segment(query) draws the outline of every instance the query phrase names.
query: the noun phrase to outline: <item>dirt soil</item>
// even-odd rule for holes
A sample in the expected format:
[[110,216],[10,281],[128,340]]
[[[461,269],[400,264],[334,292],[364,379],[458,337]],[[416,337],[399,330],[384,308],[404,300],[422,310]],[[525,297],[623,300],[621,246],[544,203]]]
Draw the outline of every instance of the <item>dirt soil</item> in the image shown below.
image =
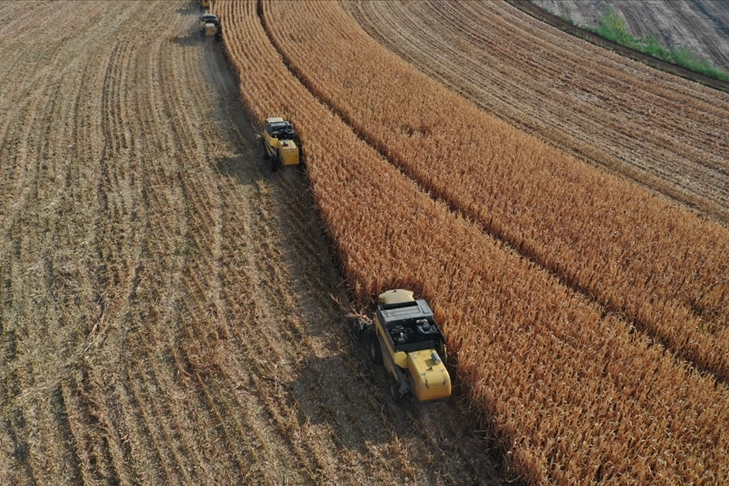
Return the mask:
[[0,2],[0,48],[6,54],[0,60],[0,288],[0,484],[502,484],[515,479],[457,392],[447,403],[396,405],[389,400],[384,372],[370,365],[364,345],[352,333],[346,292],[319,225],[303,172],[285,170],[272,175],[255,138],[259,123],[249,118],[219,43],[198,35],[196,1],[84,2],[82,20],[76,1]]
[[[482,2],[461,0],[448,2],[340,2],[371,36],[412,64],[489,112],[591,164],[599,165],[723,224],[729,224],[729,132],[725,129],[729,115],[729,94],[654,69],[583,41],[535,19],[505,2]],[[685,29],[682,17],[677,14],[669,20]]]
[[626,22],[630,33],[637,38],[645,38],[652,32],[663,46],[669,48],[686,48],[700,58],[708,60],[716,67],[729,72],[729,10],[725,2],[714,0],[650,0],[646,1],[622,0],[535,0],[534,3],[554,14],[572,19],[578,25],[583,26],[596,27],[607,6],[611,6]]

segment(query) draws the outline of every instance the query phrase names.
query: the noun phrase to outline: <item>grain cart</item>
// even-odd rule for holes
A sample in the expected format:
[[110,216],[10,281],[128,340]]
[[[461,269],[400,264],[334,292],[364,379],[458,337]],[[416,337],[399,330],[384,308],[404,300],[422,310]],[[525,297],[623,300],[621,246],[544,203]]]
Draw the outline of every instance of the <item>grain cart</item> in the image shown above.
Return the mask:
[[369,352],[372,362],[377,365],[384,364],[387,370],[395,379],[389,390],[394,401],[398,402],[409,392],[420,401],[425,401],[449,397],[451,393],[451,380],[445,365],[447,354],[446,341],[434,318],[432,311],[425,300],[413,298],[413,291],[398,289],[385,292],[379,296],[379,303],[376,309],[373,323],[358,321],[358,332],[369,334]]
[[301,166],[302,161],[300,151],[301,144],[298,136],[291,123],[279,117],[267,118],[263,133],[258,137],[264,147],[264,158],[271,158],[271,169],[275,172],[279,165],[288,166]]
[[221,40],[222,36],[222,28],[220,22],[215,15],[209,13],[205,13],[199,17],[199,25],[201,34],[206,37],[210,37],[214,36],[217,40]]

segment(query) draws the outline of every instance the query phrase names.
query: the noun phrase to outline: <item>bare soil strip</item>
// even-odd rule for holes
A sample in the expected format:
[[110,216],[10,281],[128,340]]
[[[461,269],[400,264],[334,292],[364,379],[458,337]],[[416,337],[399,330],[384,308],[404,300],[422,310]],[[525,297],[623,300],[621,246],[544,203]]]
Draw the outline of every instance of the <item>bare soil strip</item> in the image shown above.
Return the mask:
[[386,400],[386,377],[369,365],[364,351],[347,324],[348,302],[318,224],[304,176],[294,172],[273,176],[260,158],[254,129],[219,44],[201,39],[196,33],[197,1],[84,2],[84,22],[79,22],[77,1],[0,4],[0,48],[18,54],[0,59],[0,109],[0,289],[0,483],[291,484],[499,484],[508,480],[488,437],[476,431],[476,420],[457,396],[448,403],[400,408]]

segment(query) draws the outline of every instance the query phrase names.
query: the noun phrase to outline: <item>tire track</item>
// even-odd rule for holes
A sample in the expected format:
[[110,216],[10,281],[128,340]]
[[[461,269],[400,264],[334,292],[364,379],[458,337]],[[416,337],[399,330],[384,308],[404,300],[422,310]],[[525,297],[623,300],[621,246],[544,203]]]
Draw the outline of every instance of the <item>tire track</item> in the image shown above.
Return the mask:
[[[209,245],[198,237],[195,228],[205,227],[208,223],[198,221],[198,216],[206,212],[206,203],[200,192],[196,189],[197,185],[194,181],[195,169],[176,169],[174,175],[170,174],[175,180],[181,194],[180,199],[187,201],[189,196],[191,203],[185,206],[184,217],[188,222],[189,227],[182,235],[184,240],[189,241],[192,251],[189,256],[196,256],[206,250]],[[206,332],[199,335],[187,334],[192,345],[184,353],[184,366],[188,368],[188,372],[196,376],[195,367],[201,365],[197,355],[198,349],[203,351],[211,346],[211,342],[205,338]],[[189,153],[195,149],[191,142],[192,130],[188,130],[182,123],[173,123],[171,127],[177,134],[174,140],[182,143],[180,154]],[[195,266],[196,259],[191,261],[186,259],[179,262],[187,261],[180,267],[180,271],[186,272],[183,280],[189,283],[199,271],[190,272]],[[186,290],[184,286],[180,291],[179,301],[185,302],[192,298],[199,298],[197,292]],[[179,97],[179,93],[173,93],[167,98],[165,110],[171,113],[175,112],[174,96]],[[210,392],[203,388],[201,393],[208,398],[215,392]],[[200,309],[190,309],[189,313],[194,315],[199,313]],[[192,164],[193,160],[187,160],[183,167],[188,163]],[[200,380],[199,384],[203,386],[206,380]],[[202,325],[198,323],[193,326],[198,328]],[[224,428],[222,437],[225,437],[226,432]],[[217,414],[221,416],[225,414],[218,411]],[[189,317],[194,321],[195,317]],[[219,405],[215,408],[219,410]],[[202,341],[198,340],[202,337]]]
[[[156,48],[142,49],[128,38],[114,44],[116,52],[124,52],[115,69],[106,69],[107,80],[113,84],[103,91],[106,105],[102,126],[106,130],[104,150],[99,156],[108,170],[101,184],[102,211],[98,218],[102,243],[100,253],[105,271],[97,284],[100,289],[101,309],[100,319],[89,337],[89,347],[97,352],[92,364],[99,383],[113,390],[110,394],[105,392],[99,401],[105,405],[109,426],[100,434],[115,444],[114,462],[122,478],[166,478],[164,471],[178,471],[155,446],[159,439],[155,432],[159,424],[146,409],[150,403],[136,382],[145,377],[146,369],[133,369],[150,360],[145,353],[147,343],[133,334],[127,338],[120,334],[129,330],[145,311],[139,304],[138,294],[140,282],[144,279],[143,269],[152,245],[148,235],[154,234],[148,215],[150,208],[147,197],[144,156],[145,137],[156,134],[156,126],[137,127],[138,121],[148,109],[140,89],[139,96],[129,90],[130,84],[140,82],[140,88],[146,85],[137,73],[139,68],[156,60],[148,54]],[[102,370],[114,363],[121,371],[121,379]],[[118,347],[128,350],[129,356],[125,358],[112,354]],[[136,43],[145,43],[149,36],[137,36]],[[150,4],[147,8],[151,11],[156,7]]]
[[[34,278],[28,279],[34,289],[14,287],[13,292],[24,294],[37,322],[43,323],[42,329],[35,329],[32,324],[23,327],[21,353],[14,364],[19,371],[15,378],[22,392],[9,401],[25,416],[16,436],[27,437],[28,463],[34,481],[46,482],[50,478],[79,478],[78,462],[72,448],[72,438],[68,436],[69,427],[57,426],[64,421],[63,400],[41,400],[41,395],[57,388],[56,384],[66,371],[69,359],[73,361],[77,334],[65,330],[65,312],[78,306],[77,301],[68,294],[78,290],[75,284],[82,276],[68,250],[75,246],[78,235],[72,226],[68,227],[66,211],[70,202],[61,196],[53,185],[67,169],[65,159],[65,125],[54,122],[68,119],[68,106],[76,103],[76,97],[68,92],[63,75],[73,76],[77,66],[73,63],[66,64],[64,70],[53,69],[65,62],[65,50],[74,50],[78,38],[66,35],[52,50],[45,51],[50,54],[42,71],[46,86],[38,92],[35,112],[29,115],[26,156],[34,162],[33,181],[28,187],[34,198],[21,208],[33,225],[19,243],[16,255],[20,265],[28,263]],[[49,370],[43,363],[34,359],[34,353],[47,354],[58,362],[58,366]],[[57,249],[55,254],[36,249],[45,242],[53,242]],[[76,224],[84,224],[83,217],[69,219]]]
[[[159,113],[174,114],[178,108],[168,103],[161,81],[166,75],[161,70],[158,77],[152,82],[154,98],[147,105],[158,108],[147,115],[149,108],[145,103],[138,104],[137,119],[147,119],[148,128],[142,130],[146,135],[140,143],[140,148],[157,145],[166,153],[162,161],[173,166],[171,170],[142,163],[146,174],[143,178],[146,213],[144,224],[148,235],[165,235],[152,237],[144,244],[142,263],[135,271],[135,285],[129,297],[130,322],[151,322],[151,328],[132,333],[130,347],[140,353],[139,358],[126,364],[134,371],[128,376],[133,382],[126,385],[132,392],[135,401],[124,411],[129,417],[127,421],[139,419],[135,417],[141,410],[143,427],[139,436],[131,438],[134,445],[151,448],[158,459],[158,477],[166,481],[192,483],[193,471],[188,472],[190,461],[197,464],[204,462],[195,447],[187,439],[190,432],[180,425],[184,412],[171,404],[179,401],[168,391],[177,388],[173,378],[177,365],[174,360],[170,363],[157,346],[171,343],[174,347],[179,334],[180,304],[183,300],[183,270],[185,266],[185,256],[190,248],[186,240],[190,230],[188,204],[183,202],[181,213],[169,213],[168,208],[178,201],[184,201],[184,191],[179,182],[180,167],[175,153],[167,152],[164,139],[146,140],[156,133],[169,133],[170,116],[159,117]],[[164,52],[166,45],[162,44],[148,60],[141,61],[142,65],[163,67],[168,62]],[[160,301],[162,311],[150,306],[152,301]],[[144,292],[152,284],[152,295]],[[146,435],[152,435],[151,442],[146,439]],[[165,276],[157,279],[151,275]],[[184,438],[180,431],[186,431]]]
[[[85,362],[84,383],[77,388],[78,402],[87,409],[81,416],[93,417],[87,428],[79,428],[78,437],[84,439],[87,457],[85,474],[94,480],[128,483],[137,477],[131,464],[131,451],[118,423],[118,401],[110,401],[105,391],[110,386],[109,375],[100,369],[97,351],[116,324],[129,322],[128,304],[138,282],[138,268],[134,262],[138,258],[141,244],[138,225],[132,224],[130,229],[122,227],[127,221],[134,221],[132,200],[138,190],[130,179],[135,166],[129,147],[128,118],[125,113],[131,108],[125,91],[137,60],[137,50],[129,37],[123,35],[107,43],[108,62],[102,71],[105,75],[98,89],[88,91],[94,97],[98,92],[100,112],[89,111],[89,116],[94,118],[88,140],[95,142],[89,150],[89,155],[98,162],[98,175],[96,179],[96,193],[95,240],[100,264],[97,268],[92,286],[98,310],[87,331],[85,351],[92,353]],[[130,10],[129,6],[120,6],[117,29],[125,25],[124,17]],[[118,361],[118,357],[112,357],[101,366],[107,366]]]
[[[207,388],[211,385],[199,374],[206,375],[207,366],[205,360],[215,348],[215,341],[218,336],[210,336],[210,323],[215,330],[215,323],[206,320],[207,308],[190,307],[188,303],[195,302],[208,293],[200,286],[194,291],[190,291],[190,284],[201,275],[207,274],[208,270],[205,261],[212,247],[207,236],[211,226],[216,227],[209,205],[211,201],[201,189],[208,182],[196,180],[203,170],[193,154],[199,153],[196,130],[193,125],[194,121],[181,117],[172,119],[171,128],[176,135],[174,139],[180,144],[179,152],[181,167],[175,175],[182,199],[186,201],[185,218],[189,227],[184,237],[191,250],[180,270],[183,274],[180,298],[187,308],[186,340],[189,344],[183,347],[183,361],[188,373],[196,379],[201,388],[199,397],[211,408],[211,420],[222,425],[236,419],[233,410],[221,410],[221,402],[211,403],[210,397],[220,394]],[[177,89],[165,91],[167,110],[173,114],[185,105],[181,100],[190,98],[187,92],[183,95],[181,87],[186,85],[181,81],[176,84]],[[241,463],[236,448],[232,448],[231,461],[236,470],[241,471],[245,469]],[[235,443],[225,426],[218,429],[221,438],[228,444]],[[168,79],[175,79],[179,74],[174,66],[162,64],[164,68],[171,69],[163,75]],[[189,63],[182,69],[195,69],[198,63]]]
[[[77,444],[81,444],[91,453],[87,454],[85,450],[79,450],[87,458],[93,458],[102,462],[93,464],[86,470],[87,478],[113,477],[117,475],[113,470],[114,461],[109,453],[104,452],[105,433],[98,424],[91,423],[76,428],[78,435]],[[126,210],[124,198],[118,196],[124,192],[123,182],[127,175],[122,164],[119,170],[110,168],[100,184],[103,204],[108,206],[111,210],[108,216],[118,219],[123,216]],[[116,285],[123,284],[127,282],[126,270],[132,270],[124,260],[125,244],[121,244],[107,254],[112,256],[111,266],[116,272]],[[121,144],[116,144],[112,141],[117,137],[117,131],[122,129],[127,121],[123,118],[112,119],[106,126],[111,142],[109,153],[113,153],[113,157],[122,157],[122,152],[126,149],[121,138]],[[93,403],[95,391],[89,388],[82,388],[78,393],[80,398],[79,402],[82,414],[95,413],[87,403]],[[107,91],[106,106],[120,114],[120,108],[121,97],[119,89],[112,84]],[[114,76],[121,78],[128,66],[120,60],[128,54],[128,50],[122,55],[117,55],[113,62],[121,62],[120,67]],[[109,235],[119,234],[111,222],[108,226]],[[103,406],[100,410],[98,403],[94,403],[93,408],[103,414]],[[53,116],[59,116],[58,110],[54,108],[50,111]],[[47,146],[39,146],[38,150],[49,151]],[[110,194],[108,203],[105,194]],[[49,267],[52,272],[55,267]],[[57,463],[62,464],[63,460]],[[127,82],[122,79],[122,83]]]

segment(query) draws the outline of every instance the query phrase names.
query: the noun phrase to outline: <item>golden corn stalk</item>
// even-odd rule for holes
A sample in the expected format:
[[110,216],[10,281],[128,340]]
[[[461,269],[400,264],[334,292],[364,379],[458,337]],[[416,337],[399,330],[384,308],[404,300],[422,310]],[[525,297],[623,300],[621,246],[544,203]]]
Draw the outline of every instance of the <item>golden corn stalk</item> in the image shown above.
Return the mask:
[[729,312],[726,275],[729,238],[726,230],[660,201],[635,186],[586,165],[488,116],[399,60],[367,37],[335,2],[262,2],[263,27],[253,2],[221,1],[219,7],[226,20],[226,47],[240,79],[241,95],[259,117],[278,112],[295,121],[306,144],[312,190],[356,298],[367,302],[387,288],[410,288],[428,298],[458,360],[457,374],[474,404],[498,431],[514,467],[534,484],[571,484],[591,481],[651,483],[713,483],[729,475],[729,432],[719,426],[729,419],[727,316]]

